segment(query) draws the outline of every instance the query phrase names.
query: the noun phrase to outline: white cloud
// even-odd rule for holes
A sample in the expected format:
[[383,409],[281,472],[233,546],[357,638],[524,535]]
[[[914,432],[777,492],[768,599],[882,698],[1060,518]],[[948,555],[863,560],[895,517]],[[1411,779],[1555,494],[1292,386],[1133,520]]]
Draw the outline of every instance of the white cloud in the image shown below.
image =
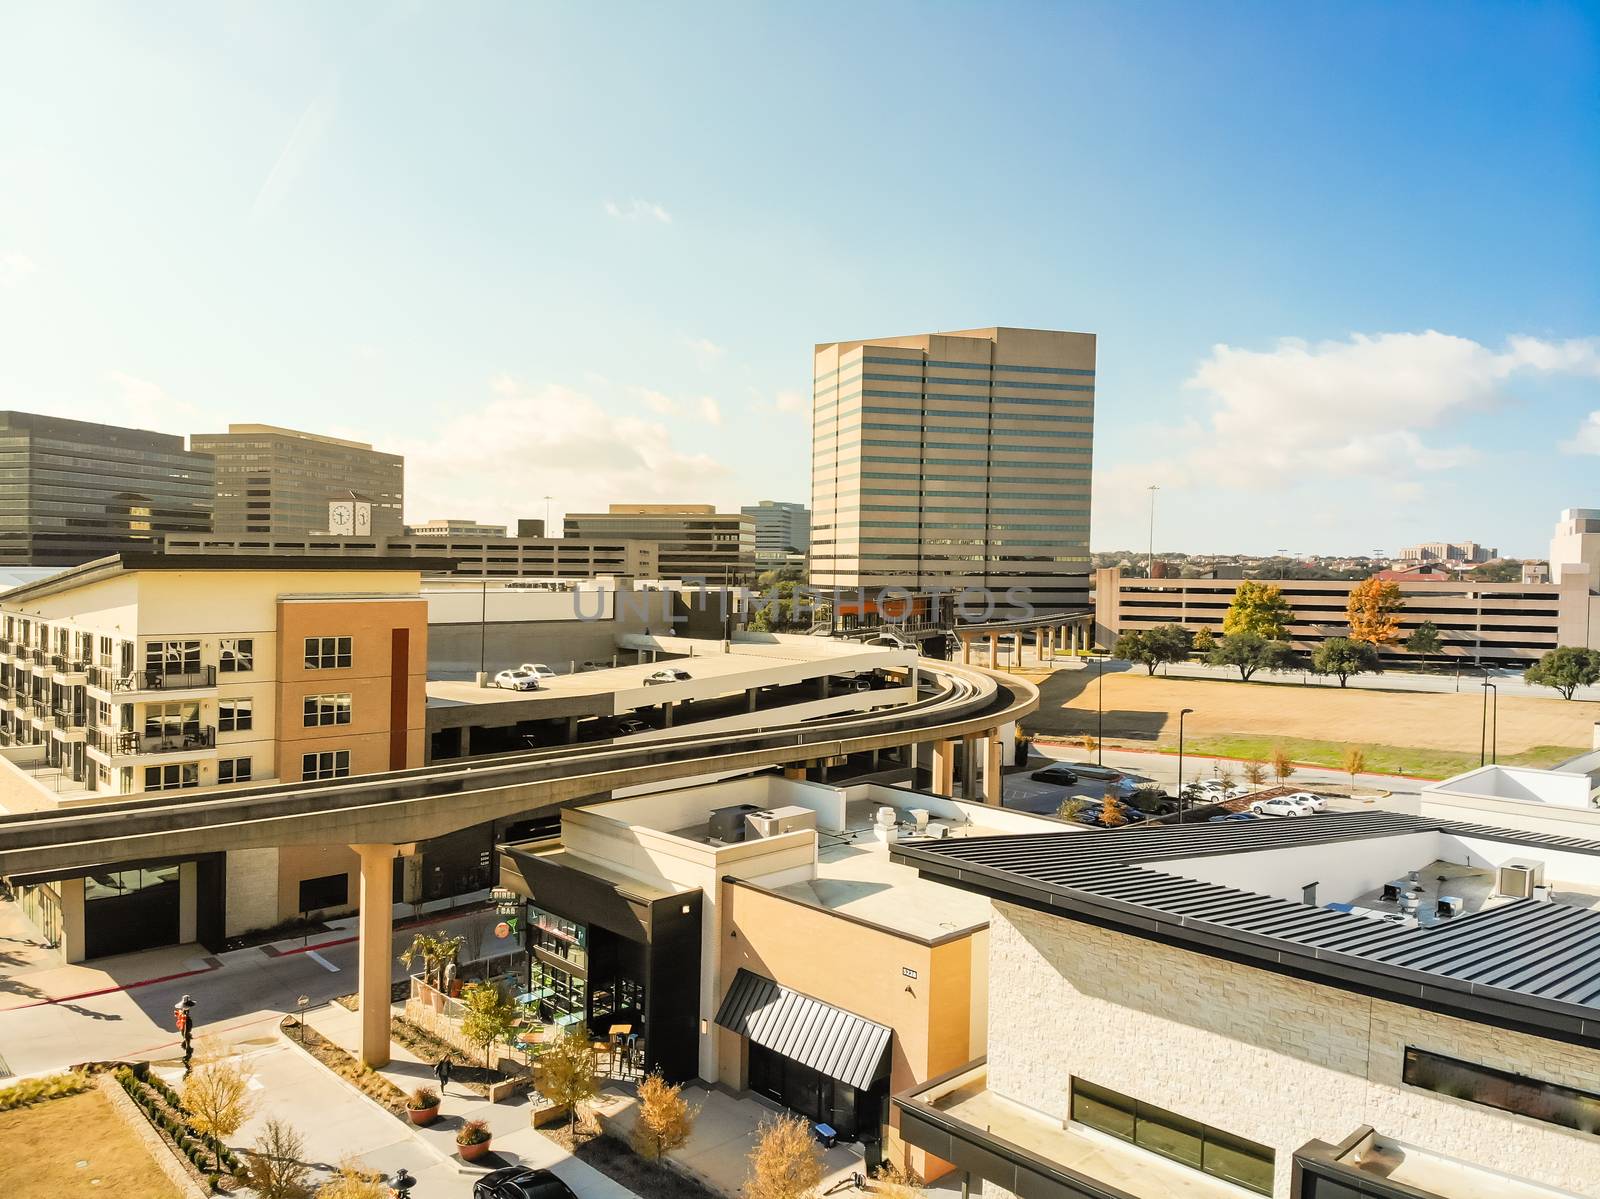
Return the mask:
[[659,203],[636,198],[625,203],[609,200],[604,202],[603,209],[607,215],[613,219],[632,222],[644,221],[664,224],[671,223],[672,218],[669,212]]
[[697,407],[701,419],[714,426],[722,426],[722,415],[720,407],[716,399],[710,396],[701,396],[697,402]]
[[1147,463],[1109,471],[1100,483],[1113,486],[1125,470],[1150,483],[1273,487],[1295,480],[1440,471],[1471,463],[1478,455],[1472,447],[1438,440],[1434,433],[1470,413],[1491,409],[1502,402],[1505,382],[1520,372],[1600,373],[1600,340],[1552,342],[1518,336],[1499,353],[1471,339],[1430,331],[1422,333],[1356,334],[1347,340],[1315,343],[1288,338],[1266,352],[1217,344],[1185,385],[1203,396],[1203,408],[1183,437],[1163,439]]
[[98,414],[89,418],[144,429],[183,435],[198,431],[204,416],[195,405],[174,398],[158,384],[115,369],[102,377],[116,389],[115,413],[108,417],[103,406]]
[[456,515],[511,524],[519,516],[542,515],[545,495],[554,496],[556,512],[603,510],[611,502],[727,501],[733,472],[710,456],[677,449],[667,428],[654,420],[609,412],[586,393],[560,386],[528,386],[505,375],[491,381],[489,397],[484,402],[447,405],[437,426],[391,448],[407,457],[408,517],[416,520]]
[[684,344],[691,351],[702,368],[708,368],[724,357],[727,352],[726,348],[706,338],[687,339]]
[[780,413],[796,415],[804,415],[808,413],[810,405],[807,399],[801,392],[792,390],[781,391],[775,396],[773,406]]
[[27,256],[18,252],[0,254],[0,286],[14,286],[19,285],[38,270],[36,264]]
[[1579,427],[1574,436],[1562,445],[1563,452],[1574,454],[1600,455],[1600,411],[1591,411]]
[[681,410],[677,401],[661,392],[646,388],[636,387],[629,389],[631,393],[652,411],[660,415],[675,415]]

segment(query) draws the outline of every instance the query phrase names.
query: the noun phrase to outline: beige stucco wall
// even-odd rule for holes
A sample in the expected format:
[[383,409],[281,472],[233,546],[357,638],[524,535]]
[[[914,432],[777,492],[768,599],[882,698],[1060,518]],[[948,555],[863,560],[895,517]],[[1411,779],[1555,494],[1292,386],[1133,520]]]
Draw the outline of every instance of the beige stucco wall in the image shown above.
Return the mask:
[[232,937],[254,930],[271,927],[278,922],[278,848],[262,848],[227,851],[225,865],[225,936]]
[[1433,1151],[1590,1197],[1600,1197],[1600,1138],[1402,1085],[1403,1052],[1408,1045],[1590,1091],[1600,1091],[1600,1052],[1363,997],[997,902],[990,932],[989,1087],[1058,1121],[1065,1118],[1073,1075],[1273,1147],[1277,1153],[1276,1197],[1288,1199],[1292,1152],[1312,1137],[1337,1142],[1361,1124]]

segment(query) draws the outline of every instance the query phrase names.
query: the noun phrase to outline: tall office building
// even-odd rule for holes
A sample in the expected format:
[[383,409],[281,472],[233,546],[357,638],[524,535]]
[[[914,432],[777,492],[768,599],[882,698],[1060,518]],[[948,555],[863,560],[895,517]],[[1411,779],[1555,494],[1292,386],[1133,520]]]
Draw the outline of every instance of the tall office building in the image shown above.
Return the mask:
[[564,519],[564,536],[592,541],[618,539],[656,543],[659,577],[666,579],[703,578],[711,582],[745,580],[755,569],[755,526],[752,518],[742,513],[720,513],[710,504],[611,504],[607,513],[567,513]]
[[[1025,589],[1034,608],[1053,610],[1087,605],[1096,337],[1089,334],[1004,327],[821,344],[815,346],[811,582],[819,588],[866,589],[868,601],[857,614],[871,616],[871,596],[889,585],[920,594],[981,589],[1002,597],[1011,588]],[[841,600],[840,613],[850,616],[853,605]]]
[[0,566],[69,567],[122,550],[148,548],[165,533],[203,533],[209,530],[213,497],[213,464],[210,456],[185,450],[183,437],[7,410],[0,413]]
[[798,555],[803,557],[808,550],[810,537],[810,510],[800,503],[763,500],[754,505],[743,506],[740,511],[753,519],[755,534],[755,553],[758,566],[785,562]]
[[368,444],[259,424],[230,424],[228,433],[191,435],[191,448],[214,456],[217,469],[213,532],[225,536],[253,534],[293,536],[329,531],[329,502],[356,493],[371,504],[371,536],[403,536],[404,461],[400,456],[376,451]]

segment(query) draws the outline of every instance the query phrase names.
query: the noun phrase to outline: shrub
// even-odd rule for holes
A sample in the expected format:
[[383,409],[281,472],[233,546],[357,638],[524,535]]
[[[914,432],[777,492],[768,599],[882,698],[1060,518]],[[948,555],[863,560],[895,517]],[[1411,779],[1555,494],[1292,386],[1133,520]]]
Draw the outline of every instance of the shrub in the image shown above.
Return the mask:
[[486,1121],[481,1120],[466,1121],[456,1134],[456,1142],[460,1145],[474,1145],[488,1142],[492,1137]]
[[437,1106],[441,1103],[440,1095],[432,1089],[427,1087],[415,1089],[407,1098],[407,1107],[412,1110],[426,1110]]

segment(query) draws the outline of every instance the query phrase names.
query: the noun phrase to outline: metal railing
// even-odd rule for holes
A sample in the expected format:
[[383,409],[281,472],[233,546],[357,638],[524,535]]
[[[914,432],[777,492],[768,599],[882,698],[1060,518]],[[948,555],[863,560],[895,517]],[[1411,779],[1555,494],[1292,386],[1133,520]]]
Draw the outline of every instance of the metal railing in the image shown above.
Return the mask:
[[214,686],[216,682],[216,667],[205,666],[196,670],[177,672],[155,671],[136,671],[124,676],[114,677],[112,690],[120,692],[171,690]]
[[84,710],[76,708],[69,708],[57,707],[52,711],[58,727],[67,728],[76,728],[85,726],[86,714]]
[[110,752],[121,755],[132,755],[192,752],[213,747],[215,743],[215,729],[209,726],[198,726],[173,734],[145,734],[134,731],[124,731],[116,734]]

